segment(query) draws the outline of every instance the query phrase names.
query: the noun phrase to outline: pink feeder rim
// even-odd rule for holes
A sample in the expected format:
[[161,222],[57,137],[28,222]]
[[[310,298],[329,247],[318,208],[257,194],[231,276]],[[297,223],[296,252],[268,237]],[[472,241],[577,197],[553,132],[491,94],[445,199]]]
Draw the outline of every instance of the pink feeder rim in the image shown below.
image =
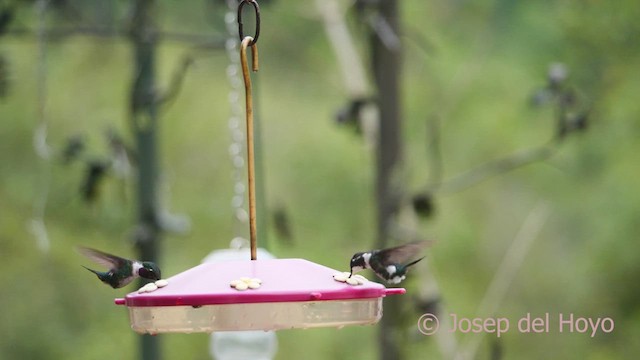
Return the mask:
[[[354,286],[333,280],[332,275],[339,271],[302,259],[270,259],[250,261],[232,261],[202,264],[172,277],[168,279],[169,285],[152,292],[140,294],[136,292],[129,293],[124,299],[116,299],[115,304],[140,307],[149,306],[195,306],[225,304],[341,300],[383,297],[387,295],[406,293],[404,288],[386,288],[378,283],[369,281],[364,284]],[[261,288],[239,291],[229,286],[230,282],[244,277],[259,278],[262,282]]]
[[[247,330],[270,330],[332,326],[338,327],[357,324],[363,325],[376,323],[382,317],[382,300],[386,295],[405,294],[404,288],[386,288],[381,284],[370,281],[354,286],[334,280],[333,275],[339,271],[302,259],[268,259],[262,260],[228,261],[202,264],[169,278],[167,286],[148,293],[131,292],[123,299],[115,299],[115,304],[128,306],[132,328],[139,333],[232,331]],[[231,287],[229,283],[242,278],[257,278],[261,280],[260,288],[240,291]]]

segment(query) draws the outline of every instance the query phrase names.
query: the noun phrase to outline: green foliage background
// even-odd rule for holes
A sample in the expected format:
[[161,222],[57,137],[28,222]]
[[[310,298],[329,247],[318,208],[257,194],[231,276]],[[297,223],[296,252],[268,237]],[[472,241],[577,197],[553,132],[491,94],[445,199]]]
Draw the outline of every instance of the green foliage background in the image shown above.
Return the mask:
[[[400,5],[405,36],[403,95],[407,192],[418,191],[427,179],[427,117],[436,114],[442,119],[442,149],[446,178],[493,158],[542,143],[552,134],[552,109],[532,109],[528,104],[534,90],[545,85],[548,64],[558,61],[568,64],[573,82],[594,106],[589,131],[569,139],[549,162],[537,163],[454,194],[437,198],[437,215],[419,225],[424,235],[438,240],[429,253],[430,268],[438,282],[447,311],[472,318],[499,263],[530,210],[542,201],[549,204],[550,217],[521,267],[497,314],[515,320],[528,312],[614,318],[615,330],[610,334],[537,334],[510,332],[500,339],[506,359],[633,359],[640,351],[637,339],[640,335],[640,248],[637,231],[639,213],[640,93],[640,3],[636,1],[430,1],[406,0]],[[135,359],[138,339],[130,329],[126,309],[113,305],[113,298],[125,295],[133,286],[115,291],[103,285],[79,266],[88,262],[72,250],[80,243],[125,256],[134,256],[127,236],[134,223],[133,184],[108,179],[95,206],[87,206],[78,195],[84,169],[78,163],[68,166],[52,161],[46,222],[52,242],[49,253],[40,253],[27,227],[43,184],[43,165],[32,149],[32,136],[37,123],[36,44],[33,37],[3,36],[0,40],[0,51],[10,61],[10,92],[0,103],[0,359]],[[333,53],[311,1],[274,1],[263,7],[260,47],[259,100],[268,209],[280,203],[287,207],[296,242],[287,246],[269,229],[267,246],[279,257],[301,257],[343,270],[352,253],[371,247],[375,231],[373,190],[374,158],[359,136],[335,125],[331,118],[346,96]],[[223,50],[198,59],[186,78],[181,94],[160,120],[162,169],[171,211],[189,215],[193,230],[186,236],[167,234],[162,242],[162,270],[167,276],[197,265],[210,250],[227,247],[234,234],[230,202],[233,186],[229,156],[227,57]],[[47,46],[47,117],[50,122],[49,144],[58,152],[69,135],[87,133],[90,155],[98,156],[107,150],[102,134],[108,126],[115,126],[128,136],[127,107],[133,60],[127,40],[74,37]],[[377,357],[376,326],[280,331],[278,359],[345,359]],[[159,1],[158,20],[162,29],[223,34],[225,6],[195,1]],[[162,335],[165,358],[208,359],[208,335]],[[416,334],[417,314],[406,322],[410,335],[409,358],[442,358],[433,339]],[[159,85],[165,85],[186,47],[168,42],[159,49]],[[34,9],[24,4],[17,14],[17,24],[35,27]],[[491,337],[488,333],[478,355],[486,360]],[[416,277],[407,284],[410,298],[422,281]],[[428,51],[416,45],[418,36],[427,40]],[[65,22],[52,16],[51,26]],[[363,25],[352,23],[357,34]],[[458,341],[472,335],[457,334]]]

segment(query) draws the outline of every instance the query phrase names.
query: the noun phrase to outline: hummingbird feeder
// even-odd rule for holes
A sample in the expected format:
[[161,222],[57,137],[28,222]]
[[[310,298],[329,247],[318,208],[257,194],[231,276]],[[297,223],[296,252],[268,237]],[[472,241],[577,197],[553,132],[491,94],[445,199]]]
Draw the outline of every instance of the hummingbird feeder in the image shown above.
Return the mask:
[[[302,259],[257,259],[257,247],[253,134],[253,108],[250,77],[246,51],[251,46],[253,71],[258,71],[258,56],[256,43],[259,33],[259,8],[255,0],[242,0],[237,13],[241,40],[240,55],[245,87],[246,107],[249,213],[251,259],[243,261],[230,261],[202,264],[169,278],[166,286],[149,291],[144,288],[115,300],[116,305],[126,305],[129,310],[131,327],[135,332],[148,334],[260,330],[275,330],[297,328],[330,327],[341,327],[347,325],[367,325],[377,323],[382,316],[382,299],[387,295],[406,293],[404,288],[388,288],[378,283],[366,281],[341,281],[336,270]],[[251,3],[256,13],[256,32],[254,37],[244,37],[242,29],[241,10],[245,3]]]

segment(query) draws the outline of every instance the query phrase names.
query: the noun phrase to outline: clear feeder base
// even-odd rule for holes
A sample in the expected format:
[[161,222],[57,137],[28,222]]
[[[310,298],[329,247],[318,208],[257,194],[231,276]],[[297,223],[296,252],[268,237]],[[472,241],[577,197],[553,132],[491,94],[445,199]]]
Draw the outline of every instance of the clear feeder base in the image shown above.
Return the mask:
[[377,323],[382,318],[382,298],[373,298],[369,299],[317,301],[299,302],[285,302],[207,305],[198,307],[188,306],[165,306],[129,307],[132,330],[142,334],[212,332],[220,331],[275,330],[298,328],[331,327],[340,327],[348,325],[369,325]]

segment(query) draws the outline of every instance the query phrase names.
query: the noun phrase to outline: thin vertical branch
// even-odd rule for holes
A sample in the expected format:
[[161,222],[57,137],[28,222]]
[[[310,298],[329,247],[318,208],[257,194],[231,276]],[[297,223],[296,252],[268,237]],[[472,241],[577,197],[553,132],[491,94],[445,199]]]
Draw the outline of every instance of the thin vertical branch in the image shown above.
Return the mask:
[[430,187],[436,188],[441,184],[443,175],[443,165],[441,148],[440,127],[440,119],[438,114],[432,114],[427,121],[427,141],[429,161],[429,178],[428,182]]
[[46,61],[47,39],[46,16],[49,0],[38,0],[36,6],[38,22],[37,37],[37,70],[36,68],[37,114],[38,124],[34,134],[33,143],[35,151],[40,159],[40,170],[41,174],[38,178],[39,186],[39,193],[34,203],[33,216],[29,228],[35,237],[37,246],[42,252],[47,252],[50,248],[50,242],[44,218],[46,214],[46,210],[49,193],[51,170],[51,150],[47,143],[48,127],[48,120],[46,112],[47,98],[47,72]]
[[[371,86],[367,78],[364,64],[360,57],[351,34],[346,23],[344,12],[340,7],[340,3],[336,0],[315,0],[316,7],[323,19],[325,31],[336,56],[343,80],[343,85],[347,92],[350,99],[364,99],[368,98]],[[378,116],[377,109],[366,106],[359,114],[360,125],[367,143],[371,148],[375,147],[376,139],[378,135]]]
[[[516,275],[518,270],[522,265],[531,246],[538,236],[549,214],[549,209],[547,203],[539,203],[528,215],[511,245],[505,254],[502,261],[495,274],[478,308],[476,315],[484,317],[490,317],[494,316],[504,298]],[[484,334],[480,333],[474,336],[465,344],[461,348],[455,359],[474,359],[483,335]]]
[[348,28],[344,16],[344,11],[340,9],[340,3],[336,0],[315,0],[316,6],[324,22],[324,27],[331,45],[337,58],[346,90],[352,98],[364,98],[368,94],[369,88],[364,66]]

